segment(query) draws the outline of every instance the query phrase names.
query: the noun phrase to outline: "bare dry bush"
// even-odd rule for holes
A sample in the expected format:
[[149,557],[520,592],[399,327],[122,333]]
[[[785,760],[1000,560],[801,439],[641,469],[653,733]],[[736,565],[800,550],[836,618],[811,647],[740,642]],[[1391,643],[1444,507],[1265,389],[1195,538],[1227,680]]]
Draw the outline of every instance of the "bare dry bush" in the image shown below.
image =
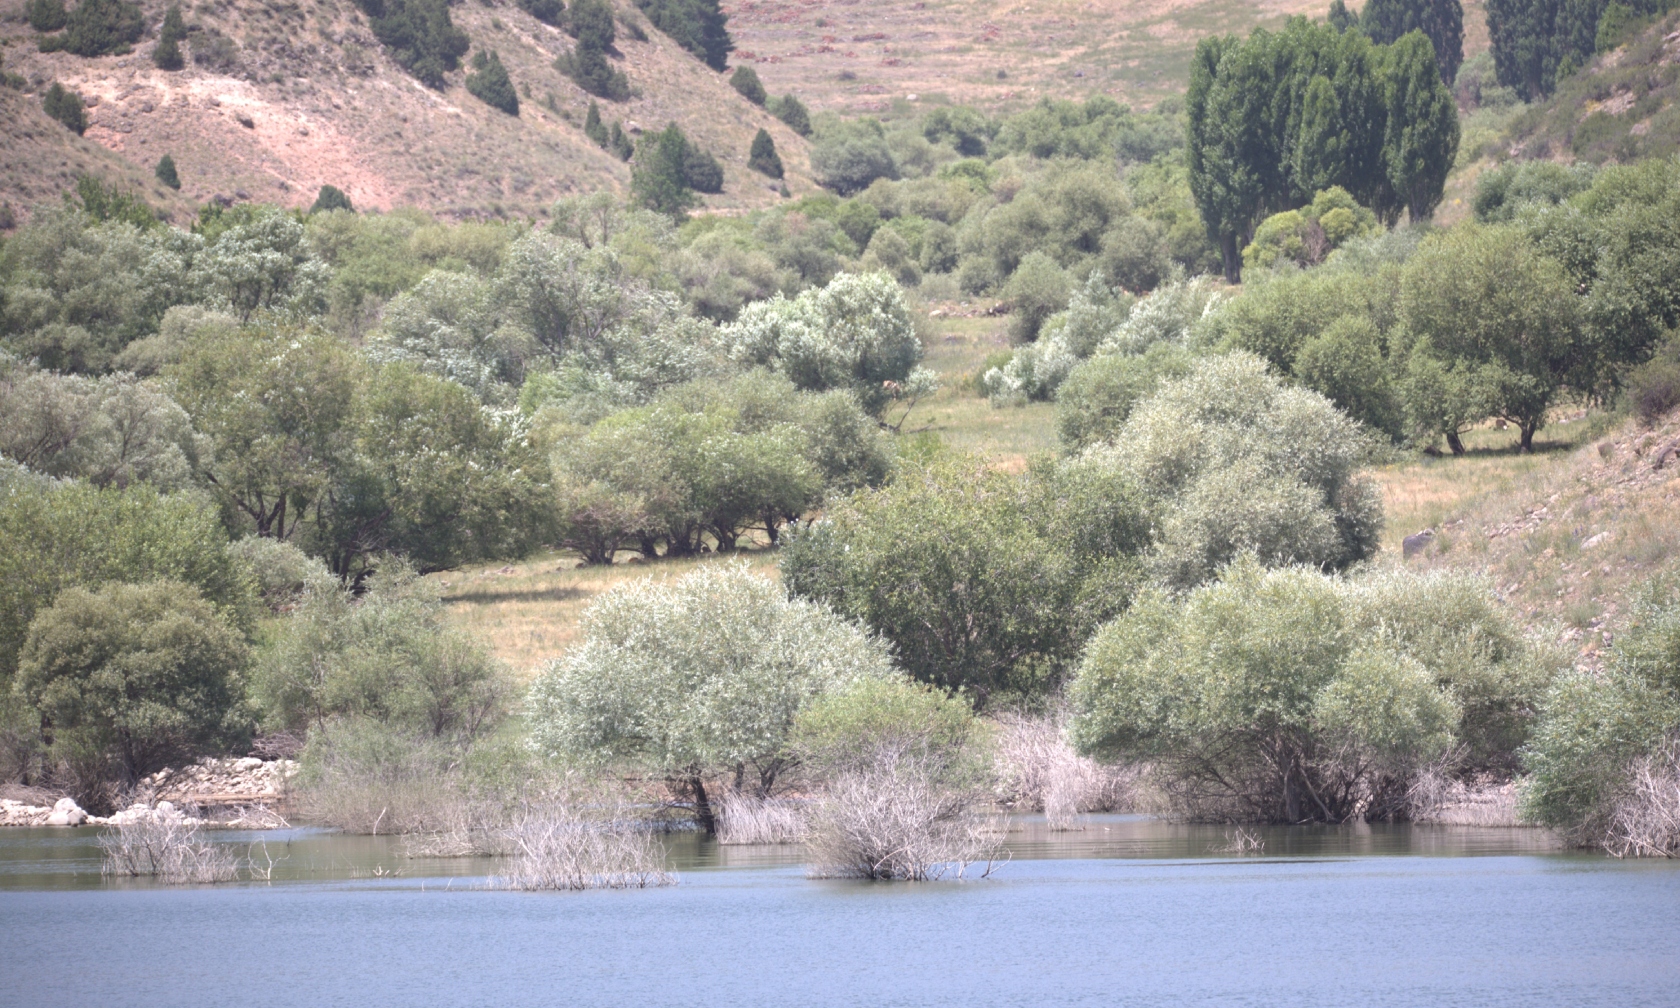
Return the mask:
[[983,878],[996,866],[1001,844],[998,826],[975,810],[976,792],[951,785],[946,761],[916,748],[883,748],[874,759],[835,773],[811,814],[809,845],[812,877],[888,879],[913,881],[938,879],[950,873],[962,878],[972,864],[984,863]]
[[176,814],[158,812],[121,823],[101,835],[98,840],[104,854],[102,873],[107,875],[152,876],[173,884],[235,881],[239,876],[239,860],[227,847],[209,841],[199,826]]
[[719,801],[717,840],[723,845],[784,844],[801,842],[807,834],[806,816],[800,804],[787,799],[761,798],[749,793],[730,791]]
[[1649,756],[1635,760],[1631,767],[1628,791],[1615,803],[1603,847],[1615,857],[1680,857],[1680,739],[1672,739]]
[[1077,817],[1081,813],[1131,808],[1136,805],[1136,789],[1140,773],[1136,767],[1101,764],[1075,752],[1064,736],[1065,716],[1058,715],[1036,717],[1008,714],[998,716],[994,749],[1001,798],[1010,803],[1043,811],[1052,830],[1075,830]]
[[1219,853],[1238,854],[1243,855],[1264,853],[1265,841],[1261,835],[1244,827],[1225,833],[1226,843],[1214,850]]
[[643,888],[676,884],[678,876],[664,868],[664,847],[642,822],[620,814],[630,811],[625,808],[592,808],[588,812],[564,800],[528,807],[513,824],[500,832],[512,851],[508,874],[495,879],[497,887],[518,890],[578,890],[608,888]]
[[1406,803],[1410,810],[1409,816],[1413,822],[1453,825],[1497,827],[1513,827],[1523,825],[1518,816],[1518,792],[1515,783],[1490,778],[1462,779],[1453,776],[1441,767],[1432,767],[1420,773],[1412,782],[1407,792]]

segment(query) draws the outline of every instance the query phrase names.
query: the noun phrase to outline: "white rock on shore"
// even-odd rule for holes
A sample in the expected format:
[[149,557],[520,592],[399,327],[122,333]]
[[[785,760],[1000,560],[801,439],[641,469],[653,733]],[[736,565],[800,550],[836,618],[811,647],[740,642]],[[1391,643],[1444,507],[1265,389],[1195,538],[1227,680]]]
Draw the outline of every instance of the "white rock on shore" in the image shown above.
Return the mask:
[[[167,768],[140,780],[140,793],[163,798],[155,807],[141,801],[108,817],[91,816],[69,797],[61,798],[51,808],[9,799],[0,799],[0,826],[62,826],[119,824],[155,814],[179,815],[175,804],[230,806],[252,806],[248,814],[230,823],[256,829],[285,823],[283,819],[262,809],[282,795],[290,779],[302,769],[295,760],[283,759],[266,762],[255,757],[219,759],[208,757],[180,770]],[[188,817],[189,824],[209,822]]]

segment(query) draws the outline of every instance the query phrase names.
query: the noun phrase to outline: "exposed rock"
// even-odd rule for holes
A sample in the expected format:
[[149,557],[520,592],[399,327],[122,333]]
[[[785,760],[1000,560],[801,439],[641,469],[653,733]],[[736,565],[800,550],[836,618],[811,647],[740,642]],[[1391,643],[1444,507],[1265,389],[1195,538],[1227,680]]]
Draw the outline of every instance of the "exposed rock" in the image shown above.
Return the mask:
[[72,798],[64,797],[56,802],[47,819],[46,825],[55,826],[78,826],[82,824],[88,819],[88,815]]

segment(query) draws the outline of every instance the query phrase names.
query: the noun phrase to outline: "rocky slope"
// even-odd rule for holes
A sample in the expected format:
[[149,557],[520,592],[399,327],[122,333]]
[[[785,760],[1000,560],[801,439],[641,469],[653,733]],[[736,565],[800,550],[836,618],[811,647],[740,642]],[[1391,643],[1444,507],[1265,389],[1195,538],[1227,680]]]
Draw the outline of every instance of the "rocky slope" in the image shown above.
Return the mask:
[[[62,177],[84,170],[118,179],[148,178],[159,157],[168,152],[177,164],[182,186],[178,199],[142,182],[149,199],[169,210],[221,196],[307,206],[324,183],[346,190],[359,209],[416,205],[449,217],[540,216],[559,196],[629,187],[629,167],[593,144],[581,131],[590,97],[551,65],[575,43],[505,0],[456,5],[451,16],[478,48],[498,51],[521,97],[519,116],[508,116],[466,93],[463,70],[453,72],[442,92],[426,89],[388,57],[353,4],[336,0],[213,0],[187,5],[186,69],[165,73],[149,57],[165,7],[163,0],[142,0],[148,33],[131,54],[92,58],[36,52],[36,35],[23,18],[24,0],[0,0],[5,67],[27,81],[23,93],[4,92],[7,144],[0,173],[0,200],[24,209],[62,188]],[[759,127],[772,132],[795,195],[812,190],[805,141],[729,87],[726,79],[675,45],[626,2],[618,12],[623,23],[640,25],[648,40],[640,43],[620,28],[617,63],[637,93],[625,103],[601,102],[603,116],[635,132],[676,122],[725,167],[724,193],[704,198],[709,207],[728,212],[782,200],[768,179],[746,168],[749,145]],[[57,79],[91,103],[86,136],[35,136],[43,125],[62,129],[39,113],[40,94]],[[119,156],[114,162],[91,149],[95,145]]]

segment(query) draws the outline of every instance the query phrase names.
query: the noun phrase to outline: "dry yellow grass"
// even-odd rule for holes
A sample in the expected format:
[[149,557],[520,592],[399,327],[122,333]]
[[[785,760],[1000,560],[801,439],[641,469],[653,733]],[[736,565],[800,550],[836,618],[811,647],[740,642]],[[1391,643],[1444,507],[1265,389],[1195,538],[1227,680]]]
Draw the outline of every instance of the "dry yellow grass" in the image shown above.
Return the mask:
[[457,624],[478,634],[524,680],[534,675],[545,662],[564,653],[576,637],[579,620],[594,597],[618,585],[637,580],[679,577],[703,564],[738,560],[748,563],[754,571],[770,578],[778,577],[774,551],[750,550],[729,556],[707,555],[699,558],[648,563],[628,562],[628,553],[612,566],[580,566],[576,557],[562,553],[546,553],[516,564],[487,565],[431,575],[440,586],[451,616]]

